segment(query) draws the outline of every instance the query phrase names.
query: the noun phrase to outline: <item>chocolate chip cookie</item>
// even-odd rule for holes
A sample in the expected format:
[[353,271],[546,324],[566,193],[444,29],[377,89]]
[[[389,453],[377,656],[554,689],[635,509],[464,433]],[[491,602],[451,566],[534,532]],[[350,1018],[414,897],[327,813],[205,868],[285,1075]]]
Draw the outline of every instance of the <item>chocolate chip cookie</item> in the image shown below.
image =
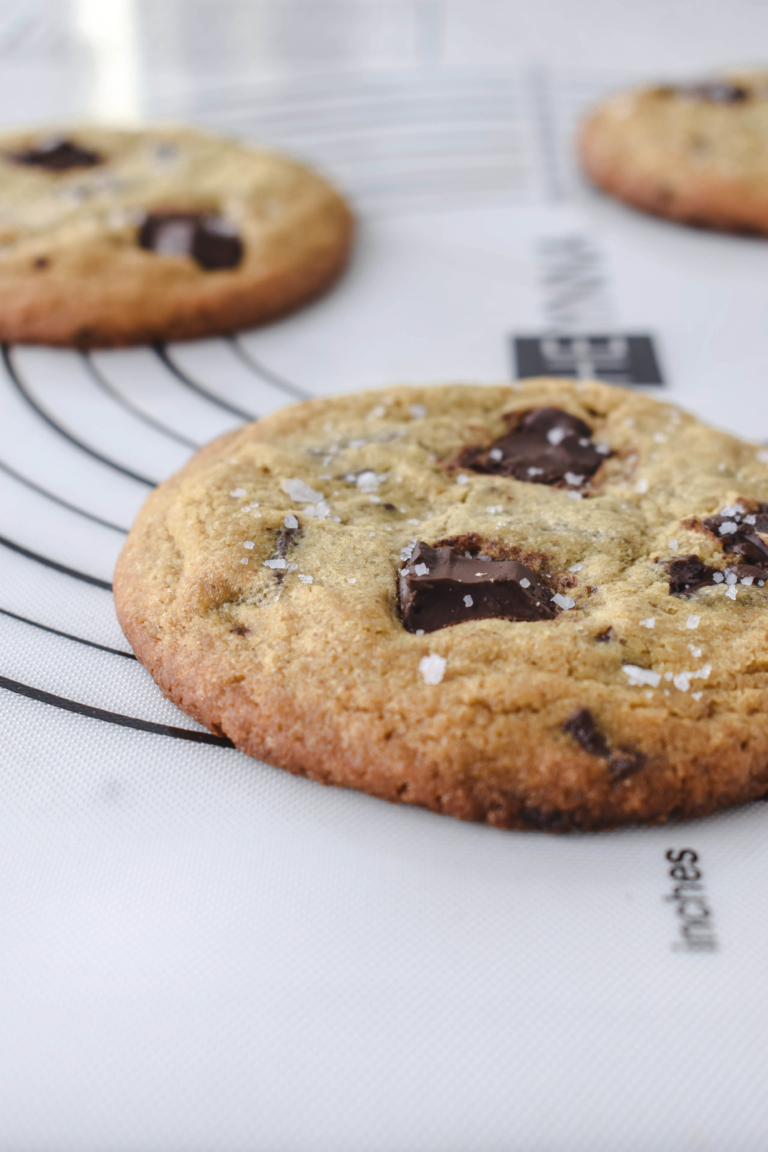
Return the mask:
[[150,128],[132,132],[85,126],[65,133],[28,132],[0,138],[0,340],[88,347],[199,337],[251,326],[288,311],[323,291],[343,269],[350,246],[353,219],[343,198],[321,178],[293,161],[230,141],[179,128]]
[[500,827],[561,831],[698,816],[764,795],[768,785],[768,451],[708,427],[667,403],[609,385],[539,379],[497,387],[403,387],[296,404],[214,442],[147,499],[120,558],[114,586],[119,619],[136,653],[172,701],[244,751],[294,773]]
[[691,225],[745,233],[768,234],[768,73],[744,72],[697,82],[660,86],[618,94],[599,105],[583,124],[580,137],[581,158],[587,175],[605,191],[640,209]]

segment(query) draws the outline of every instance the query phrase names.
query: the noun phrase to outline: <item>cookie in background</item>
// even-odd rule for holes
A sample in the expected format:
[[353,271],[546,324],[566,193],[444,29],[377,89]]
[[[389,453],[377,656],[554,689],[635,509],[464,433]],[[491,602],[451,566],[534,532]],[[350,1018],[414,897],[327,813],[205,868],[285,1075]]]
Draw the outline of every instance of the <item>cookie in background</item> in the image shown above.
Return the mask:
[[346,202],[324,179],[288,158],[181,127],[155,127],[132,132],[83,126],[56,132],[26,132],[0,137],[0,340],[87,348],[202,337],[256,325],[294,309],[324,291],[344,268],[352,240],[352,217]]

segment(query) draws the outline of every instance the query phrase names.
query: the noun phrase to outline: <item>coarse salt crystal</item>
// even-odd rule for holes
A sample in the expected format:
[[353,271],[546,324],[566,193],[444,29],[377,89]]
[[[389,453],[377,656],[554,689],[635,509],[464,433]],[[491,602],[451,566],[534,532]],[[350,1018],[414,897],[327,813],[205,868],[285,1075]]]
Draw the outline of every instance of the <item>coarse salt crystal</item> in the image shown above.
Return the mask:
[[640,625],[645,627],[651,629],[655,628],[655,618],[651,617],[640,621]]
[[702,653],[702,649],[692,644],[688,644],[688,648],[692,655],[697,659],[701,657]]
[[576,602],[574,599],[566,595],[557,592],[551,599],[563,610],[568,610],[574,607]]
[[292,514],[287,514],[284,520],[284,526],[289,529],[297,529],[299,526],[299,522],[297,518]]
[[690,614],[686,621],[686,627],[689,629],[696,629],[700,621],[700,615]]
[[576,490],[572,489],[567,492],[568,497],[574,500],[582,500],[583,494]]
[[230,491],[230,496],[234,498],[239,499],[246,495],[245,488],[238,487]]
[[564,429],[559,427],[551,428],[547,433],[547,439],[549,443],[555,446],[559,445],[566,436],[568,432]]
[[567,484],[574,486],[580,486],[584,480],[584,475],[568,471],[564,473],[564,478]]
[[703,694],[703,692],[699,691],[698,692],[692,693],[691,694],[692,699],[698,701],[702,698]]
[[316,504],[325,500],[322,492],[316,491],[299,478],[288,478],[283,481],[281,487],[284,492],[294,501],[306,501]]
[[405,561],[409,560],[416,546],[417,541],[413,538],[410,542],[402,547],[400,554],[401,561]]
[[491,505],[486,507],[487,514],[492,515],[501,513],[503,510],[503,505]]
[[426,685],[438,685],[443,679],[447,663],[446,659],[435,653],[432,653],[420,659],[419,670]]
[[287,561],[281,557],[264,561],[264,566],[274,570],[277,569],[287,569]]
[[675,551],[678,549],[678,540],[675,538],[670,538],[668,541],[668,546],[670,550]]
[[720,515],[727,517],[741,516],[745,510],[740,504],[733,504],[735,505],[723,507],[720,511]]
[[317,504],[306,504],[303,510],[305,515],[313,518],[324,519],[329,518],[331,514],[330,506],[324,500],[320,500]]
[[719,533],[720,535],[735,533],[738,529],[738,524],[733,521],[726,521],[719,526]]
[[569,567],[568,571],[573,573],[581,571],[585,565],[583,563],[579,563]]
[[245,558],[241,558],[240,563],[244,565],[247,565],[248,563],[248,559],[247,557]]
[[348,578],[347,581],[350,584],[356,584],[356,578]]
[[715,572],[712,577],[714,584],[718,584],[723,583],[724,577],[722,572]]
[[473,606],[473,599],[471,595],[467,594],[463,598],[465,606],[469,608]]
[[534,466],[532,466],[527,469],[527,474],[531,476],[541,475],[544,471],[544,469]]
[[635,492],[642,495],[647,493],[649,488],[649,483],[646,477],[641,477],[638,481],[635,487]]
[[523,577],[519,582],[521,587],[526,588],[530,587],[530,582],[527,578]]
[[489,458],[497,463],[503,459],[503,449],[496,447],[490,450],[489,454]]
[[421,404],[412,404],[409,410],[410,414],[413,419],[424,419],[427,415],[427,409],[425,405]]
[[679,690],[685,692],[689,691],[690,687],[690,680],[693,675],[691,672],[681,672],[673,676],[672,681],[675,687]]
[[726,589],[726,595],[730,598],[735,601],[737,597],[737,587],[734,583],[734,585],[729,585]]
[[741,578],[740,582],[742,585],[749,586],[753,583],[754,577],[752,576],[747,576]]
[[731,585],[736,585],[738,578],[736,573],[732,571],[727,571],[725,575],[725,580],[726,584]]
[[756,526],[756,517],[753,513],[744,517],[744,522],[752,526]]
[[423,636],[425,633],[423,629],[417,629],[414,634],[418,636]]
[[255,542],[251,540],[247,540],[242,543],[244,548],[249,550],[254,548]]
[[423,563],[415,565],[414,572],[417,576],[424,576],[429,573],[429,569],[427,565]]
[[302,583],[307,584],[313,584],[313,578],[311,575],[303,574],[299,574],[299,579]]
[[658,687],[661,680],[660,674],[651,670],[641,668],[638,666],[628,664],[622,666],[622,670],[629,678],[630,686],[641,686],[646,685],[654,688]]
[[600,454],[605,456],[610,454],[610,446],[603,442],[595,444],[595,448],[596,452]]
[[470,477],[466,474],[459,474],[456,478],[456,483],[460,485],[465,485],[469,483]]

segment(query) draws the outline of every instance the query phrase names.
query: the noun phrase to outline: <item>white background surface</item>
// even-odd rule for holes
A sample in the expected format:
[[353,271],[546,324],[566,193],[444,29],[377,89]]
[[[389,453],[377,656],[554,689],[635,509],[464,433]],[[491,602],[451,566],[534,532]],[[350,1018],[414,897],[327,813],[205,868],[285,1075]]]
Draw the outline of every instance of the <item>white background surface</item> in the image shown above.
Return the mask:
[[[691,826],[558,838],[473,827],[299,780],[193,737],[204,731],[167,703],[131,656],[114,617],[108,583],[124,534],[146,493],[209,437],[295,398],[394,381],[501,380],[511,375],[510,336],[544,329],[552,308],[541,259],[541,239],[577,236],[591,253],[591,290],[577,294],[574,325],[654,333],[671,398],[734,431],[768,441],[765,242],[680,230],[609,204],[581,185],[569,148],[575,118],[589,100],[624,80],[751,60],[768,33],[766,5],[570,3],[245,3],[80,1],[0,5],[0,91],[8,122],[68,117],[183,118],[266,141],[312,159],[344,187],[360,213],[359,245],[348,276],[333,293],[299,315],[254,333],[169,348],[167,361],[148,348],[92,355],[13,348],[0,379],[0,672],[17,690],[0,690],[0,1147],[4,1150],[320,1152],[763,1152],[768,1144],[768,998],[765,977],[768,808],[763,803]],[[686,847],[698,851],[720,951],[681,953],[665,852]],[[96,711],[91,717],[19,693],[18,686]]]

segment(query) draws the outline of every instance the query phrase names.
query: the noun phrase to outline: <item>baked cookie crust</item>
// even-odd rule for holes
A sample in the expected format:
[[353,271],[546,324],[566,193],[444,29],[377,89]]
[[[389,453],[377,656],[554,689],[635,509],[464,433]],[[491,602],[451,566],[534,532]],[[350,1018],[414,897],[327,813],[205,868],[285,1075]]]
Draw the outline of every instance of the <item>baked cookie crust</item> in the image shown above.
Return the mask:
[[[294,773],[499,827],[560,831],[694,817],[762,796],[768,789],[768,566],[768,454],[649,397],[598,383],[540,379],[504,386],[403,387],[305,402],[214,441],[147,499],[121,555],[114,580],[119,620],[137,655],[171,701],[245,752]],[[464,570],[475,559],[475,582],[496,571],[518,605],[501,609],[509,618],[457,619],[463,598],[455,595],[447,627],[433,614],[425,631],[411,613]],[[592,463],[579,475],[566,468],[571,434]],[[431,587],[429,568],[438,552],[446,564]],[[527,449],[520,439],[538,422],[538,440]],[[523,467],[525,451],[536,451],[541,464]],[[466,610],[483,613],[494,598],[489,599]]]
[[0,137],[0,336],[2,340],[88,348],[200,337],[249,327],[278,316],[312,299],[330,285],[346,264],[352,237],[352,214],[342,197],[324,180],[293,160],[181,127],[153,127],[131,132],[86,126],[61,132],[28,131]]
[[742,71],[714,80],[678,85],[663,85],[621,93],[600,103],[581,125],[578,147],[584,170],[594,183],[613,196],[641,210],[689,225],[741,233],[768,234],[768,72]]

